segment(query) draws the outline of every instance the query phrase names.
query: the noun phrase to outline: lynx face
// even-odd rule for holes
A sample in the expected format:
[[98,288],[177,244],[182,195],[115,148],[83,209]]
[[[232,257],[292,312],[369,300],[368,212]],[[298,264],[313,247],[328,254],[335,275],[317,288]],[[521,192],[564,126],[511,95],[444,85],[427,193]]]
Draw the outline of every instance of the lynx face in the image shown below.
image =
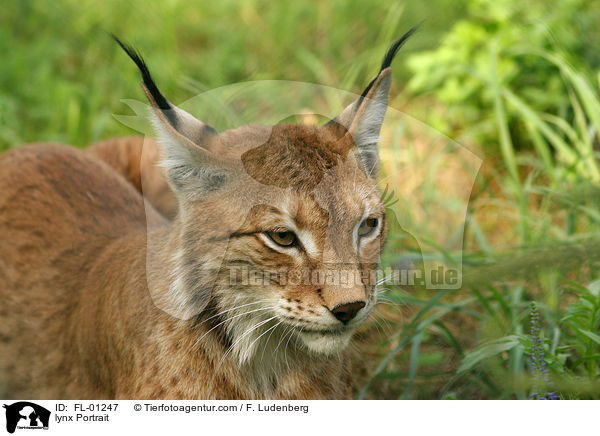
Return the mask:
[[274,336],[274,344],[293,338],[310,352],[326,355],[338,352],[347,345],[355,328],[367,318],[376,301],[374,272],[386,234],[385,210],[375,183],[378,168],[377,141],[386,110],[391,77],[389,66],[397,50],[410,35],[412,30],[391,47],[377,76],[360,97],[329,123],[320,127],[286,124],[267,127],[247,126],[220,133],[167,101],[157,89],[144,62],[135,51],[119,42],[141,70],[144,81],[143,86],[153,108],[153,120],[163,152],[166,178],[177,199],[178,211],[174,224],[179,230],[170,270],[170,297],[181,318],[197,317],[199,323],[209,321],[223,328],[231,350],[243,361],[247,361]]
[[214,314],[222,313],[222,321],[230,335],[235,354],[246,360],[265,345],[258,339],[271,337],[274,345],[285,332],[285,342],[290,339],[313,352],[328,354],[337,352],[346,346],[355,328],[367,318],[375,303],[374,273],[385,236],[385,211],[374,180],[367,172],[348,137],[339,135],[339,128],[282,125],[269,128],[242,128],[220,134],[204,144],[208,150],[229,149],[225,166],[211,176],[220,182],[213,192],[177,192],[180,211],[177,219],[181,225],[181,249],[174,265],[173,293],[181,298],[178,306],[190,311],[186,318],[205,312],[205,307],[212,307]]
[[[338,147],[344,151],[340,139],[327,129],[304,126],[275,126],[265,145],[250,148],[240,156],[247,173],[243,186],[254,186],[255,192],[244,194],[244,198],[231,192],[237,203],[250,200],[251,207],[241,215],[224,210],[224,215],[235,216],[235,222],[243,224],[229,233],[227,250],[221,269],[229,274],[220,281],[219,287],[227,288],[246,304],[263,301],[262,307],[269,308],[260,314],[263,319],[275,317],[271,322],[297,336],[310,350],[328,354],[338,351],[346,345],[353,331],[369,314],[375,302],[373,272],[384,240],[385,228],[384,209],[373,179],[369,177],[355,154],[331,152]],[[269,198],[266,204],[259,199],[266,194]],[[232,276],[239,283],[231,283]],[[239,192],[240,186],[233,189]]]

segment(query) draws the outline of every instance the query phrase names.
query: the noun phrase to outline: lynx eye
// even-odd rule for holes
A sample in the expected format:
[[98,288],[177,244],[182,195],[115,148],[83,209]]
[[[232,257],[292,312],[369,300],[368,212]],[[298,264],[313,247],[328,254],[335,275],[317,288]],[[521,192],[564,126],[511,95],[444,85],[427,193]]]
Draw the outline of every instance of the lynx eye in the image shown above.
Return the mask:
[[294,246],[297,242],[297,237],[295,233],[290,231],[270,231],[265,233],[272,241],[281,246],[286,247]]
[[364,237],[369,235],[373,233],[378,226],[379,221],[378,218],[373,217],[369,217],[369,218],[364,219],[361,223],[358,229],[358,236],[360,237]]

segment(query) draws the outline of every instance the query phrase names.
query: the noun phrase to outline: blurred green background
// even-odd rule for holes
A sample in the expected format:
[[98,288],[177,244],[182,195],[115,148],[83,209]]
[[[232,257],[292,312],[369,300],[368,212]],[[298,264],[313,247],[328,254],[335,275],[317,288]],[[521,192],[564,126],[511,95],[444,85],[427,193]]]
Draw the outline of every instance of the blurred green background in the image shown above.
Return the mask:
[[[85,145],[110,135],[130,133],[109,116],[124,109],[120,99],[141,97],[136,69],[108,35],[113,33],[138,48],[148,59],[154,76],[165,94],[174,102],[185,100],[198,91],[247,80],[270,79],[297,80],[323,84],[359,92],[371,78],[390,42],[424,17],[420,6],[399,3],[350,1],[314,2],[225,1],[215,2],[162,1],[158,2],[128,1],[12,1],[4,2],[0,19],[0,51],[3,63],[0,67],[0,127],[0,149],[36,140],[61,141],[76,145]],[[445,0],[438,1],[443,23],[432,17],[427,25],[430,29],[413,42],[407,53],[420,47],[435,47],[441,35],[464,10]],[[403,78],[408,77],[403,63],[398,62]]]
[[[9,1],[3,3],[0,20],[0,151],[33,141],[56,141],[83,147],[103,138],[136,133],[114,119],[111,114],[129,113],[120,99],[143,99],[136,70],[108,35],[114,33],[138,48],[145,56],[162,91],[176,104],[200,92],[231,83],[262,79],[297,80],[360,92],[372,77],[389,43],[415,24],[424,23],[395,61],[392,105],[468,147],[485,159],[471,194],[462,245],[463,287],[457,291],[387,287],[373,319],[359,334],[354,386],[356,398],[496,398],[600,398],[600,280],[599,272],[600,188],[599,144],[600,118],[600,2],[591,0],[534,0],[328,1],[271,2],[258,0],[209,2],[178,1]],[[434,202],[443,197],[427,183],[440,173],[432,162],[423,161],[421,188]],[[415,249],[392,231],[384,260],[389,265],[397,261],[397,254]],[[426,151],[433,140],[429,130],[415,128],[403,136]],[[402,186],[399,171],[390,159],[382,165],[387,186]],[[460,171],[443,170],[448,181],[461,178]],[[441,255],[450,263],[456,254],[431,251],[425,255]],[[388,201],[389,210],[400,213],[399,203]],[[418,236],[435,240],[436,234]],[[381,150],[385,157],[395,150]]]

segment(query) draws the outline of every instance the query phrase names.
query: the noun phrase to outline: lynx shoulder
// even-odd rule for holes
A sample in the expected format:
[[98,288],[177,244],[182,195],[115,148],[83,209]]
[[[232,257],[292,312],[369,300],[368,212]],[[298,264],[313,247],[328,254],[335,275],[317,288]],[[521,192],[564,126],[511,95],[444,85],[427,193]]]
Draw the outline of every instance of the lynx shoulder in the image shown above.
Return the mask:
[[115,138],[95,143],[86,150],[88,154],[102,160],[114,169],[133,185],[139,193],[143,195],[162,215],[170,219],[174,218],[177,212],[177,202],[160,166],[161,154],[159,146],[153,138],[138,136]]

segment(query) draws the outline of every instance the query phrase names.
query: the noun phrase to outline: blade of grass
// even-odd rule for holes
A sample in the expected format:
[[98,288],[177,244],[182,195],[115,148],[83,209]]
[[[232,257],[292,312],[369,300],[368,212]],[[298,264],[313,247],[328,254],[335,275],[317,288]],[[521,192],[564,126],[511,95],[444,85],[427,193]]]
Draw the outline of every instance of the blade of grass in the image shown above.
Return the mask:
[[409,399],[410,397],[411,389],[417,372],[418,364],[419,352],[422,339],[423,335],[423,330],[418,330],[418,332],[414,335],[411,350],[409,372],[409,378],[408,383],[406,389],[401,398],[402,399]]
[[490,83],[494,98],[494,111],[499,133],[500,149],[509,173],[513,180],[513,185],[520,197],[520,186],[518,170],[513,144],[509,132],[506,114],[501,93],[501,88],[498,75],[497,60],[497,41],[495,38],[489,45]]

